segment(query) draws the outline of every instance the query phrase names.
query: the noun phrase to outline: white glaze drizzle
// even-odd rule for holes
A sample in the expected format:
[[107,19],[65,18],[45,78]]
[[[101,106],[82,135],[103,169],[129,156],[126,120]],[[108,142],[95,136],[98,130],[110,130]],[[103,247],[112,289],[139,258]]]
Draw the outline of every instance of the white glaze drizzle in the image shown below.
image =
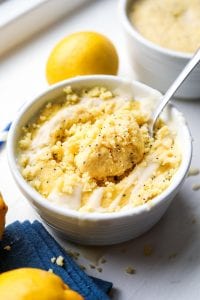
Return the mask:
[[139,189],[144,183],[153,173],[156,169],[158,165],[159,164],[154,163],[150,163],[148,166],[142,167],[139,166],[134,169],[130,174],[128,177],[124,187],[122,191],[112,202],[109,207],[109,210],[113,210],[116,209],[120,202],[123,195],[126,191],[127,189],[131,187],[136,180],[137,183],[133,189],[127,205],[128,205],[133,201],[131,200],[133,196]]
[[73,191],[73,193],[69,195],[70,194],[59,193],[56,191],[55,190],[51,192],[47,198],[49,201],[57,204],[68,208],[70,209],[77,210],[80,208],[81,204],[81,196],[82,190],[80,186],[76,186]]
[[104,189],[105,188],[102,187],[95,189],[87,201],[86,205],[84,205],[81,209],[81,211],[102,211],[101,202],[102,197]]

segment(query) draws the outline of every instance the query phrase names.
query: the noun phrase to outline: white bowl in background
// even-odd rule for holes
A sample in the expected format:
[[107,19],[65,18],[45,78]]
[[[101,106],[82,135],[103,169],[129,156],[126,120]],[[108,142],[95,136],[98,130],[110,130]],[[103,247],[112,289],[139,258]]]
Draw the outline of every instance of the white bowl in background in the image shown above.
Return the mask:
[[[135,0],[119,0],[119,16],[125,35],[127,50],[130,60],[130,64],[132,65],[136,75],[136,79],[150,86],[163,92],[166,92],[169,87],[191,58],[192,54],[170,50],[155,44],[141,35],[130,21],[128,14],[130,10],[130,6]],[[176,98],[195,99],[200,99],[200,63],[192,72],[184,83],[176,93]]]
[[173,106],[169,104],[167,111],[172,118],[172,123],[168,124],[174,128],[177,132],[177,136],[181,145],[182,157],[182,161],[180,166],[173,178],[171,185],[161,194],[152,200],[150,206],[149,203],[136,207],[131,210],[111,213],[84,213],[73,210],[67,209],[51,203],[30,186],[21,175],[17,161],[17,144],[22,132],[22,127],[30,121],[46,103],[55,99],[63,93],[63,87],[70,85],[75,88],[88,87],[103,85],[111,89],[117,89],[141,101],[149,97],[157,101],[162,96],[159,92],[141,83],[134,81],[130,81],[114,76],[95,75],[97,76],[86,76],[78,77],[61,82],[49,88],[22,108],[13,124],[9,133],[7,146],[9,166],[16,182],[22,192],[43,219],[52,227],[58,231],[65,234],[69,240],[83,244],[102,245],[119,243],[136,237],[150,229],[163,215],[174,197],[179,190],[185,178],[190,165],[192,153],[192,144],[189,130],[184,118],[180,112]]

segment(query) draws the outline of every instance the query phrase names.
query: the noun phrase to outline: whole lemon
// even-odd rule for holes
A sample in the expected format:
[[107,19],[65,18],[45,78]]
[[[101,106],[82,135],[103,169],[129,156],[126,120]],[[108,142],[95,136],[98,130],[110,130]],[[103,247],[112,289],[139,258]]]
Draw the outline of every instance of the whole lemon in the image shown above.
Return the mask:
[[4,201],[2,194],[0,192],[0,241],[1,239],[3,234],[5,223],[5,218],[8,208]]
[[54,48],[51,52],[47,62],[46,69],[46,75],[48,83],[52,84],[65,79],[76,76],[80,75],[101,74],[105,74],[116,75],[118,68],[118,56],[116,50],[114,46],[108,38],[101,34],[94,32],[78,32],[70,35],[61,40]]
[[9,300],[83,300],[82,296],[74,291],[70,290],[68,286],[56,275],[52,273],[38,269],[28,268],[22,268],[2,273],[0,276],[0,299]]

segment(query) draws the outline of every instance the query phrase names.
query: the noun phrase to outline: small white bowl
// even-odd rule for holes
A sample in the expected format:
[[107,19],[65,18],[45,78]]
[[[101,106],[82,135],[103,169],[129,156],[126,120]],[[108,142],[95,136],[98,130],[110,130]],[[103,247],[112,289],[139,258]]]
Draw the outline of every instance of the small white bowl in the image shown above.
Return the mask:
[[[119,0],[119,17],[124,30],[128,54],[129,54],[130,62],[136,74],[137,79],[160,91],[165,92],[191,58],[192,54],[170,50],[153,43],[142,36],[137,30],[131,22],[129,18],[130,5],[135,1],[133,0]],[[176,95],[177,98],[194,99],[200,99],[200,65],[198,65],[189,76],[187,79],[177,92]]]
[[88,76],[78,77],[62,82],[51,87],[23,107],[19,113],[10,130],[8,140],[8,158],[10,169],[20,189],[40,215],[49,225],[58,231],[63,233],[72,241],[84,244],[102,245],[119,243],[136,237],[150,229],[162,216],[168,207],[175,195],[179,190],[186,176],[191,161],[192,149],[192,145],[190,133],[187,125],[181,113],[171,105],[167,109],[176,125],[171,124],[176,127],[177,135],[180,141],[182,154],[182,162],[172,181],[171,185],[161,194],[149,203],[136,207],[129,211],[124,211],[112,213],[84,213],[64,208],[51,203],[44,198],[25,181],[20,172],[17,162],[17,145],[19,138],[22,133],[22,127],[30,121],[47,102],[51,101],[63,93],[63,87],[70,85],[75,88],[98,86],[101,85],[106,86],[112,90],[116,88],[133,97],[141,101],[147,97],[151,97],[156,101],[160,98],[161,94],[157,91],[136,81],[130,81],[114,76],[96,75],[98,76]]

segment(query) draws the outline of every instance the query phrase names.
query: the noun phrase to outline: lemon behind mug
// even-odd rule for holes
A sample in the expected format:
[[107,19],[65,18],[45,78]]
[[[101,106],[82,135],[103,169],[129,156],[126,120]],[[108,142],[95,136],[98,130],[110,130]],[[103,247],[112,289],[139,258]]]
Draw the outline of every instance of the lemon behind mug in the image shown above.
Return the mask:
[[103,74],[108,75],[116,75],[118,70],[118,55],[114,45],[107,37],[99,33],[95,32],[84,31],[82,32],[76,32],[69,35],[60,40],[52,50],[47,61],[46,68],[46,77],[49,84],[52,84],[63,80],[69,78],[81,75]]

